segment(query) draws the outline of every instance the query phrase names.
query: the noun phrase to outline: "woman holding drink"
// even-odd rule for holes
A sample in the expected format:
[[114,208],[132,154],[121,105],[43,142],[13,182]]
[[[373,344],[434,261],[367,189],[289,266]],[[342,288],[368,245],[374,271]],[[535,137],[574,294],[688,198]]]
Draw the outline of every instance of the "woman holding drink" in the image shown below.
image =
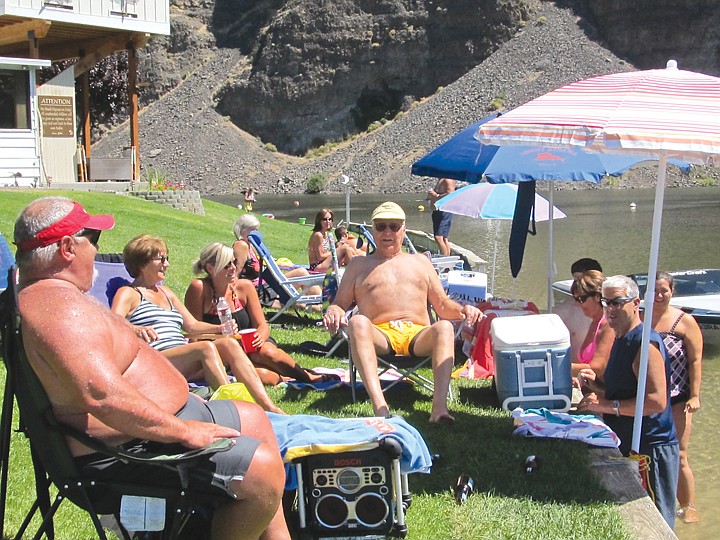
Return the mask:
[[241,334],[246,330],[250,331],[242,337],[243,346],[264,384],[275,385],[286,379],[295,379],[302,382],[314,383],[337,379],[331,376],[316,374],[298,365],[286,352],[279,348],[270,336],[270,328],[264,316],[256,290],[249,280],[237,278],[237,268],[232,247],[216,242],[204,247],[193,267],[193,273],[205,276],[192,280],[185,294],[185,306],[194,317],[207,323],[220,324],[216,303],[222,295],[227,301]]

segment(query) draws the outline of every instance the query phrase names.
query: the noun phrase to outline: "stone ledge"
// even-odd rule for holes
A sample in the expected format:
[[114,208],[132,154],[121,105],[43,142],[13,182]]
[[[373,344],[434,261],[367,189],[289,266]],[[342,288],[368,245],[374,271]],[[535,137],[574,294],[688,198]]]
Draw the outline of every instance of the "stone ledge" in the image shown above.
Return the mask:
[[172,207],[176,209],[200,215],[205,215],[204,208],[199,191],[193,190],[174,190],[169,191],[136,191],[128,192],[129,195],[146,199],[160,204],[164,204]]
[[677,540],[677,537],[664,520],[642,486],[635,464],[625,457],[615,448],[606,448],[592,447],[589,452],[592,460],[591,469],[603,485],[612,495],[619,506],[619,511],[626,528],[633,538],[640,540]]

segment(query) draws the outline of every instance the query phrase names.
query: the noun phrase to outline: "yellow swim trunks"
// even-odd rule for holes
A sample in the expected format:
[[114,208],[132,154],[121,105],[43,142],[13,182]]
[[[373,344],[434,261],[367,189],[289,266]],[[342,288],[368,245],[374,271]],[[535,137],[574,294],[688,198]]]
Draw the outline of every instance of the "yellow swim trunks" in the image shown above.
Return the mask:
[[411,321],[396,320],[385,323],[375,324],[374,326],[385,335],[392,349],[396,354],[405,355],[409,355],[413,354],[410,350],[413,341],[418,333],[428,326],[416,324]]

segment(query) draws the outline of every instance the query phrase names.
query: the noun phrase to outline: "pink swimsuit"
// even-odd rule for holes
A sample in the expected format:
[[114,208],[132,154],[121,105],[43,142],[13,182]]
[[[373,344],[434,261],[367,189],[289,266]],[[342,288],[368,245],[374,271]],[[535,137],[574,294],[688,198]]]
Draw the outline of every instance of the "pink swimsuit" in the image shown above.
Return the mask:
[[602,324],[605,319],[604,315],[599,321],[597,325],[593,339],[587,346],[579,352],[578,357],[578,362],[580,363],[589,364],[592,359],[597,348],[597,341],[600,328]]

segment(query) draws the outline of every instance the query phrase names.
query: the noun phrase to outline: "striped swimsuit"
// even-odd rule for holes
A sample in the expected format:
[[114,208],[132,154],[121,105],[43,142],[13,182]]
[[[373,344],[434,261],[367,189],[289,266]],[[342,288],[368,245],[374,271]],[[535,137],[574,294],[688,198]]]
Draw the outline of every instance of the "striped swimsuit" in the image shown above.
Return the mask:
[[159,338],[149,344],[154,348],[160,351],[187,344],[187,342],[181,331],[183,322],[183,317],[174,307],[167,296],[171,309],[167,310],[147,300],[137,288],[133,287],[141,297],[141,301],[128,319],[131,324],[138,326],[152,326]]

